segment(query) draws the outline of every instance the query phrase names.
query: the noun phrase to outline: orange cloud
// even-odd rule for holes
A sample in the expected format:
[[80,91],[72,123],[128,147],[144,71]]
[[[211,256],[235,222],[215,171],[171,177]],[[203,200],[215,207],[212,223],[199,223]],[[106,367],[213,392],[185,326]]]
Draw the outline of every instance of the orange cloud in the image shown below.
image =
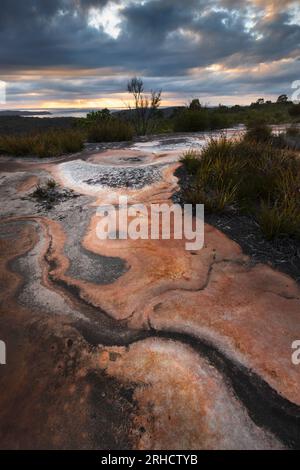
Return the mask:
[[293,6],[299,6],[299,2],[294,0],[252,0],[253,4],[256,6],[261,7],[265,10],[265,14],[268,19],[272,19],[273,18],[280,12],[285,11],[288,7]]

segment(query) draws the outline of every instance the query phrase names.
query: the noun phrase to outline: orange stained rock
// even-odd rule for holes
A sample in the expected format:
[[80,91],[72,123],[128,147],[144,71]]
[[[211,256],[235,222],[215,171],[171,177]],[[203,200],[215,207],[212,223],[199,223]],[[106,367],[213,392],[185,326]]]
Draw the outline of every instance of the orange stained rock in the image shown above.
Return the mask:
[[[292,402],[300,404],[300,367],[291,363],[291,343],[300,337],[300,288],[291,278],[264,265],[253,265],[237,244],[213,227],[205,225],[205,246],[200,251],[190,252],[185,249],[185,240],[99,240],[96,230],[99,219],[95,213],[87,223],[88,229],[78,243],[92,254],[122,258],[129,269],[113,283],[107,285],[80,279],[80,260],[74,260],[78,263],[76,276],[67,274],[73,260],[68,259],[65,248],[70,234],[65,231],[59,219],[50,221],[50,213],[49,218],[33,217],[14,219],[35,221],[43,227],[42,249],[38,259],[42,269],[41,284],[59,292],[71,304],[75,300],[53,281],[64,281],[64,285],[75,286],[81,297],[90,304],[103,310],[116,320],[126,320],[131,328],[184,332],[205,340],[237,362],[256,372],[280,394]],[[94,366],[125,383],[138,383],[134,396],[140,406],[132,432],[138,435],[139,448],[151,449],[170,448],[276,448],[281,446],[275,439],[256,427],[217,371],[206,360],[184,345],[156,338],[138,342],[127,348],[107,348],[95,354]],[[88,192],[79,182],[69,186],[83,194],[91,194],[95,197],[92,207],[108,203],[117,203],[119,195],[128,194],[130,203],[171,202],[169,198],[178,185],[173,173],[178,163],[171,163],[163,170],[162,180],[140,190],[105,188],[98,192]],[[21,282],[20,276],[9,271],[7,262],[20,254],[26,254],[37,242],[38,236],[32,225],[18,227],[19,233],[14,236],[14,226],[9,229],[9,238],[0,238],[3,259],[1,267],[2,299],[8,306]],[[88,160],[95,163],[119,165],[121,156],[138,156],[140,152],[110,151],[89,156]],[[71,185],[56,165],[45,164],[39,168],[49,171],[64,185]],[[32,175],[18,190],[27,191],[34,180]],[[68,382],[67,395],[76,395],[76,388]],[[162,160],[162,156],[145,155],[145,161]],[[84,378],[89,367],[78,370],[78,377]],[[60,447],[62,437],[57,435],[54,442]],[[58,418],[54,416],[52,420],[54,426]],[[82,358],[86,359],[85,353],[81,351]]]
[[114,376],[119,379],[137,382],[137,387],[133,396],[138,402],[138,412],[134,422],[135,427],[132,432],[138,432],[142,427],[145,431],[139,434],[138,449],[240,449],[278,448],[282,446],[272,436],[256,427],[252,422],[232,393],[226,387],[220,374],[204,359],[200,357],[188,347],[175,342],[156,339],[149,339],[132,345],[128,351],[124,348],[112,348],[120,353],[118,360],[114,362],[107,360],[105,369],[107,374]]
[[188,292],[172,290],[153,299],[144,309],[143,316],[149,318],[151,325],[157,329],[184,331],[207,339],[229,355],[255,371],[284,396],[296,403],[300,404],[300,368],[292,364],[291,357],[292,351],[291,346],[293,341],[300,336],[300,290],[298,285],[286,275],[279,273],[264,265],[259,265],[252,268],[229,261],[214,264],[207,285],[203,290]]

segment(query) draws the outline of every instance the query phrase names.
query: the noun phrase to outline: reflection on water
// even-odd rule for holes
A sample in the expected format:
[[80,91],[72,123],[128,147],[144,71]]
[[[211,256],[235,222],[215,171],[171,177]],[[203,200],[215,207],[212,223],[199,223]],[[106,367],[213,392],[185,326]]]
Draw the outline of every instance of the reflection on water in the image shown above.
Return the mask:
[[[139,140],[129,147],[130,150],[135,150],[153,153],[172,152],[180,151],[183,152],[192,149],[198,150],[203,148],[210,139],[217,139],[223,136],[232,139],[237,138],[245,133],[245,125],[240,125],[235,127],[214,131],[209,131],[185,134],[178,134],[162,135],[154,136],[152,140],[151,137],[146,137]],[[270,126],[274,134],[279,134],[285,131],[289,125],[284,124],[282,125],[274,125]]]
[[238,126],[238,127],[216,131],[207,132],[202,132],[187,134],[174,134],[161,136],[157,136],[152,140],[148,138],[144,138],[144,139],[134,143],[130,148],[131,150],[135,150],[147,152],[156,153],[179,151],[185,151],[191,149],[201,149],[211,138],[219,138],[222,136],[226,136],[229,138],[239,137],[244,131],[244,126]]

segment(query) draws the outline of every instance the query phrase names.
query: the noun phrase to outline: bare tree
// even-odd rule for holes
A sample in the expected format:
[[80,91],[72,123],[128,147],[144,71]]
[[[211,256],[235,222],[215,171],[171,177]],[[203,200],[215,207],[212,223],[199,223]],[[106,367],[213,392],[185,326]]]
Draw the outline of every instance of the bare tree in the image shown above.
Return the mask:
[[[154,121],[155,114],[161,103],[161,90],[157,91],[152,91],[148,95],[144,93],[144,84],[141,78],[134,77],[128,82],[127,87],[128,92],[133,95],[134,103],[134,110],[132,114],[132,119],[135,130],[138,135],[145,135],[153,129],[154,124],[153,119]],[[133,108],[129,105],[128,105],[129,109]]]

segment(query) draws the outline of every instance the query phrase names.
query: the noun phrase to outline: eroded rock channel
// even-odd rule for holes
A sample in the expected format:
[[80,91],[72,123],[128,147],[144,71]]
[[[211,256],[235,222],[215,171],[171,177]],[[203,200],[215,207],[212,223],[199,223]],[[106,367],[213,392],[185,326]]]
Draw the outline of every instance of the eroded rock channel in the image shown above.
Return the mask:
[[[1,297],[0,337],[7,345],[7,364],[0,369],[0,448],[143,449],[267,449],[300,448],[300,367],[291,363],[291,343],[300,337],[300,290],[296,280],[269,266],[255,262],[245,255],[239,245],[210,225],[205,225],[205,245],[200,251],[186,251],[184,240],[100,240],[96,235],[97,207],[110,203],[117,207],[119,195],[126,195],[130,203],[170,203],[172,194],[178,189],[178,179],[173,175],[179,164],[177,160],[186,147],[203,145],[204,136],[183,136],[179,138],[140,142],[129,147],[96,150],[90,147],[82,154],[49,161],[0,158],[1,225],[0,230],[1,267],[0,273]],[[36,185],[46,182],[53,178],[62,189],[77,197],[64,197],[49,208],[31,197]]]

